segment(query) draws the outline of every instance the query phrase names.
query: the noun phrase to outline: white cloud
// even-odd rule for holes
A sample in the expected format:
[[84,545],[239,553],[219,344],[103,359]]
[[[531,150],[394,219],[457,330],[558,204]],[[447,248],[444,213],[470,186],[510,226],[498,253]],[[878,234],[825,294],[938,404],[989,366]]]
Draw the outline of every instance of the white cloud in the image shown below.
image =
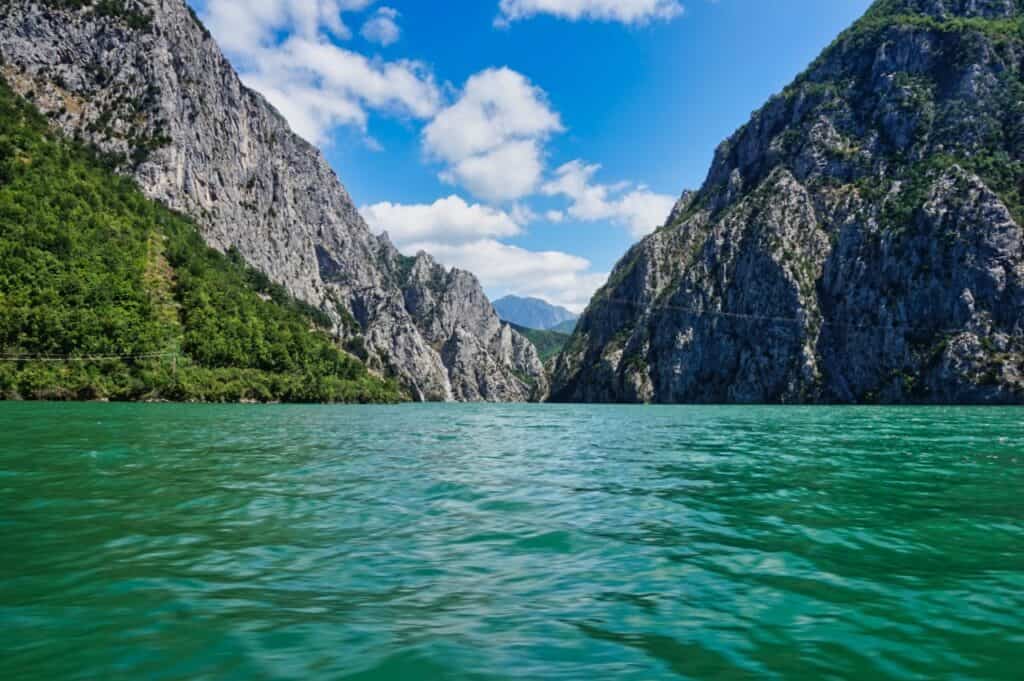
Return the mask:
[[544,185],[541,192],[550,196],[564,195],[572,201],[568,211],[570,216],[579,220],[591,222],[605,220],[611,220],[628,227],[634,236],[641,237],[653,231],[664,223],[676,201],[672,196],[657,194],[642,186],[635,186],[630,183],[620,183],[613,185],[593,184],[593,177],[600,169],[600,165],[591,165],[575,160],[562,166],[557,170],[555,179]]
[[540,145],[537,140],[520,140],[507,143],[481,154],[470,156],[454,163],[451,167],[440,174],[441,179],[450,184],[463,186],[476,196],[493,201],[502,201],[518,199],[533,193],[544,171]]
[[497,26],[506,26],[513,22],[530,18],[539,14],[547,14],[570,21],[589,20],[616,22],[631,25],[642,25],[657,20],[668,21],[683,14],[685,8],[676,0],[500,0],[500,16],[494,21]]
[[538,184],[543,173],[543,144],[550,135],[563,130],[559,115],[550,109],[546,94],[522,75],[508,68],[485,70],[470,77],[456,102],[439,113],[423,131],[423,145],[429,156],[447,164],[441,176],[444,181],[465,186],[474,194],[487,200],[500,201],[517,199],[532,193]]
[[393,241],[401,248],[408,244],[428,241],[452,245],[485,238],[514,236],[521,233],[520,222],[505,212],[478,204],[469,205],[462,198],[453,195],[430,204],[401,205],[385,202],[363,207],[361,213],[375,233],[387,232]]
[[590,272],[591,263],[584,258],[558,251],[532,251],[497,241],[522,234],[524,226],[540,218],[528,205],[516,204],[507,212],[479,204],[470,204],[454,194],[430,204],[401,205],[385,202],[363,207],[361,212],[373,231],[379,234],[386,232],[401,251],[409,256],[425,250],[443,264],[473,272],[493,297],[509,294],[538,297],[576,311],[582,311],[595,290],[605,283],[608,275]]
[[519,225],[523,226],[531,224],[539,219],[538,214],[526,204],[516,203],[511,207],[510,214],[513,220]]
[[495,297],[510,293],[541,298],[552,304],[563,306],[575,312],[580,312],[585,308],[594,292],[605,283],[608,274],[588,272],[592,264],[584,258],[557,251],[532,251],[488,239],[460,244],[452,244],[427,242],[409,245],[405,252],[411,254],[421,250],[431,253],[439,262],[475,273],[485,288]]
[[374,60],[336,45],[331,38],[347,38],[351,34],[341,19],[341,12],[366,8],[373,0],[310,0],[302,3],[279,0],[207,0],[201,16],[241,73],[243,81],[261,93],[282,112],[297,133],[315,143],[323,143],[332,127],[350,125],[366,130],[369,109],[420,119],[430,119],[441,108],[441,93],[429,69],[418,62]]
[[359,11],[372,4],[373,0],[305,0],[298,2],[287,0],[206,0],[198,5],[204,22],[217,38],[220,45],[229,52],[247,52],[253,47],[274,42],[275,36],[284,33],[289,35],[295,34],[308,38],[315,38],[324,32],[340,39],[347,39],[352,34],[342,19],[343,12]]
[[564,212],[557,210],[548,210],[544,215],[545,219],[553,223],[560,223],[564,221],[566,216],[565,216]]
[[373,16],[364,23],[360,34],[367,40],[386,47],[398,41],[402,32],[396,22],[399,12],[389,7],[380,7]]

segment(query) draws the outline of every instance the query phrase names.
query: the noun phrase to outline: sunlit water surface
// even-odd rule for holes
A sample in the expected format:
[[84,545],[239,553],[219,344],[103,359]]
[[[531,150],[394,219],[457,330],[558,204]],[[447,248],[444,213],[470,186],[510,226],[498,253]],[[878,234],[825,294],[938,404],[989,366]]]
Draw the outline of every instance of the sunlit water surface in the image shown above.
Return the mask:
[[7,679],[588,679],[1020,679],[1024,663],[1024,412],[1019,410],[919,409],[647,408],[558,406],[248,407],[0,404],[0,677]]

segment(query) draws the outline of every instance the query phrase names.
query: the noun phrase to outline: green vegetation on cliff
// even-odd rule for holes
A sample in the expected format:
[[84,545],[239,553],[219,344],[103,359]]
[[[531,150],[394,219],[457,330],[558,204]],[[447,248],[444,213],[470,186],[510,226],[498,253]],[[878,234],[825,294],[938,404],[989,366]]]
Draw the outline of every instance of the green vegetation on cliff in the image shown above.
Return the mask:
[[534,345],[540,357],[542,362],[546,362],[560,353],[569,339],[570,335],[556,331],[545,331],[527,328],[514,324],[509,324],[513,329],[526,338]]
[[138,3],[132,0],[42,0],[42,4],[49,5],[61,9],[79,10],[85,8],[92,7],[94,12],[99,16],[116,18],[123,22],[131,29],[143,31],[150,31],[152,24],[152,16],[146,11],[140,7]]
[[1020,0],[878,0],[863,18],[842,34],[805,72],[753,114],[752,119],[719,147],[704,186],[665,226],[632,248],[613,270],[608,282],[595,296],[552,373],[552,401],[632,402],[1021,404],[1024,400],[1021,261],[1024,233],[1024,2]]
[[578,324],[578,319],[574,319],[565,321],[548,330],[558,333],[567,335],[571,335],[573,334]]
[[[298,302],[234,254],[223,255],[205,246],[193,222],[145,198],[131,180],[116,176],[82,146],[52,134],[44,118],[0,81],[0,358],[0,397],[68,399],[330,402],[383,402],[403,398],[395,385],[372,376],[359,361],[339,350],[329,332],[330,321],[323,313]],[[46,356],[73,361],[40,361]]]

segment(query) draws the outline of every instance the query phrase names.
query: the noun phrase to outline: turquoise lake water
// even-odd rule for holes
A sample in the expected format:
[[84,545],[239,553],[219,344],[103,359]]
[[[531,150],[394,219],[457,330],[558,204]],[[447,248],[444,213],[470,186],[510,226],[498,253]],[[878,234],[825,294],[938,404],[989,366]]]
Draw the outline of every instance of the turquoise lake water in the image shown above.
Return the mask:
[[0,679],[30,679],[530,679],[1014,679],[1024,667],[1024,411],[1011,409],[917,409],[519,406],[255,407],[0,404]]

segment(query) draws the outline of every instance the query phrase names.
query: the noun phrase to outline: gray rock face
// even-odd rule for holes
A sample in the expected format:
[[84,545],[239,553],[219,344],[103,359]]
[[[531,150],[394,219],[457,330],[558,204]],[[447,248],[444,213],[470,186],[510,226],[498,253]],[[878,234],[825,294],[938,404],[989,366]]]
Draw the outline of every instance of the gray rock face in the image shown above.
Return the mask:
[[543,368],[530,342],[501,324],[475,278],[468,273],[447,271],[428,258],[403,258],[386,237],[373,236],[341,183],[318,150],[293,133],[280,114],[259,95],[244,86],[215,43],[182,0],[121,0],[119,12],[101,12],[91,5],[71,10],[57,2],[9,0],[0,15],[0,53],[2,74],[15,90],[29,97],[63,131],[98,147],[119,171],[136,179],[146,194],[194,218],[208,243],[219,250],[237,249],[244,258],[298,298],[323,309],[335,319],[340,340],[358,348],[371,369],[394,374],[419,398],[430,400],[524,400],[541,396],[547,391]]
[[684,196],[664,228],[635,246],[618,265],[585,314],[555,369],[551,397],[565,401],[781,403],[1024,403],[1024,77],[1024,38],[1019,30],[1024,11],[1016,0],[883,0],[821,56],[795,83],[773,99],[718,150],[704,187],[694,196]]

